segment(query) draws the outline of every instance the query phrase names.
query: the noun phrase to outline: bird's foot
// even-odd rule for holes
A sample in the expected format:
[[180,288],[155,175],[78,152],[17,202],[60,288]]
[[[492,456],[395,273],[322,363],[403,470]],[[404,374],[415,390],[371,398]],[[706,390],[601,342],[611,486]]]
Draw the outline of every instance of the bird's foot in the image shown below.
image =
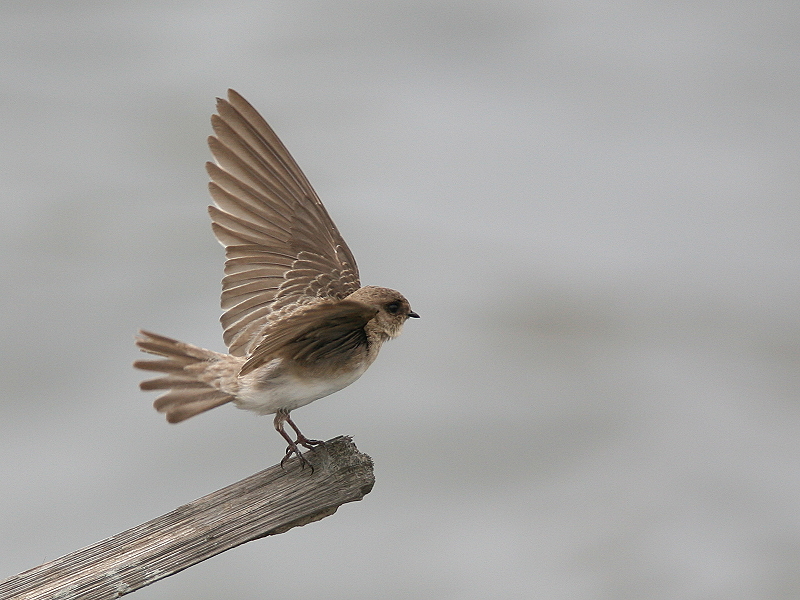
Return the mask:
[[284,456],[280,463],[281,467],[285,469],[285,462],[290,459],[292,455],[296,455],[300,463],[301,468],[305,468],[306,464],[310,466],[313,474],[313,467],[308,461],[304,456],[303,458],[302,452],[293,441],[287,448]]
[[[289,412],[285,410],[278,410],[274,422],[275,428],[288,443],[287,449],[284,457],[280,462],[282,469],[284,464],[293,454],[297,456],[303,469],[308,464],[313,475],[314,467],[302,455],[301,451],[298,446],[302,446],[310,450],[314,450],[318,446],[324,446],[324,442],[320,440],[315,440],[305,437],[294,423],[289,416]],[[289,435],[285,432],[283,424],[287,422],[294,431],[297,439],[293,441]]]
[[302,435],[301,434],[295,442],[295,444],[299,444],[307,448],[312,450],[319,446],[324,446],[325,442],[321,440],[309,439]]
[[291,455],[296,455],[300,463],[302,470],[308,465],[313,475],[314,469],[313,465],[303,456],[300,446],[313,450],[319,446],[324,446],[324,442],[320,440],[313,440],[300,436],[295,442],[291,442],[287,447],[285,454],[280,464],[282,468],[285,468],[283,464],[293,456]]

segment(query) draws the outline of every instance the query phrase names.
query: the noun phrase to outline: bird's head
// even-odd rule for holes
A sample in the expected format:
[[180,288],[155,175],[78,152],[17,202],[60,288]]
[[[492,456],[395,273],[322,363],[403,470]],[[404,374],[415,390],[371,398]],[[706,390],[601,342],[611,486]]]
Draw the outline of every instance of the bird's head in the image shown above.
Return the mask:
[[395,290],[376,286],[365,286],[348,296],[347,299],[357,301],[377,309],[377,314],[366,326],[385,338],[393,338],[399,335],[403,325],[408,318],[419,318],[418,314],[411,310],[408,300],[401,294]]

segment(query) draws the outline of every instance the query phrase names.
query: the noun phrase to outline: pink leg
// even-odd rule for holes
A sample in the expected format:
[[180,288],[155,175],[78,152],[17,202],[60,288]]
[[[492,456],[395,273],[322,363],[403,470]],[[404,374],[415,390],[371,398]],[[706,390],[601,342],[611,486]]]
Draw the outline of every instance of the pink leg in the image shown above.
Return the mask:
[[[288,445],[285,455],[280,464],[283,468],[285,462],[294,454],[298,457],[302,469],[308,463],[313,473],[313,466],[303,457],[298,445],[299,444],[312,450],[315,446],[324,444],[319,440],[311,440],[305,437],[289,417],[289,411],[279,410],[276,414],[274,421],[275,430],[287,441]],[[284,428],[284,423],[288,423],[298,436],[296,442],[287,434]]]
[[300,444],[306,447],[306,448],[313,449],[313,447],[320,445],[324,445],[324,442],[320,440],[315,440],[306,438],[300,431],[291,419],[288,412],[286,416],[286,421],[295,432],[297,436],[296,444]]

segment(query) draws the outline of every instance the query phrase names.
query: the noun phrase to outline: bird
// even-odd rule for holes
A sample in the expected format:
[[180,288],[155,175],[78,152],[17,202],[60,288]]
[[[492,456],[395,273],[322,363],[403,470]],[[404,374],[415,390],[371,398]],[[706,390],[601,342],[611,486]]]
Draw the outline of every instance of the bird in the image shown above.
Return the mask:
[[[213,133],[207,140],[215,162],[206,162],[213,205],[208,207],[212,230],[226,253],[221,298],[223,337],[229,353],[220,353],[141,329],[135,342],[141,351],[161,357],[155,360],[136,360],[134,367],[160,375],[142,382],[139,388],[166,392],[155,400],[154,408],[174,424],[227,403],[260,415],[274,415],[273,426],[288,444],[281,466],[294,454],[305,468],[301,447],[313,450],[324,442],[305,437],[289,415],[292,411],[338,391],[356,381],[375,360],[383,343],[398,336],[408,318],[419,318],[401,292],[380,286],[362,286],[354,257],[307,178],[264,118],[237,92],[228,89],[227,99],[217,98],[216,112],[211,118]],[[288,423],[294,438],[284,428]]]

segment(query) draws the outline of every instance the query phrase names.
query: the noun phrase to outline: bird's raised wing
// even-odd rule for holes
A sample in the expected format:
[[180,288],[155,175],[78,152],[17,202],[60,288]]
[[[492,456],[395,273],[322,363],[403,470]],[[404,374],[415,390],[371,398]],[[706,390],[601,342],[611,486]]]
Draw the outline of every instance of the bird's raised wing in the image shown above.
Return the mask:
[[299,167],[268,124],[246,100],[233,90],[228,90],[228,100],[217,99],[217,113],[211,119],[215,135],[209,138],[209,145],[217,164],[206,163],[211,180],[209,189],[216,206],[209,207],[214,234],[227,251],[222,296],[224,339],[232,355],[248,355],[259,343],[262,331],[275,314],[324,299],[342,299],[360,287],[357,265],[353,256],[321,202]]

